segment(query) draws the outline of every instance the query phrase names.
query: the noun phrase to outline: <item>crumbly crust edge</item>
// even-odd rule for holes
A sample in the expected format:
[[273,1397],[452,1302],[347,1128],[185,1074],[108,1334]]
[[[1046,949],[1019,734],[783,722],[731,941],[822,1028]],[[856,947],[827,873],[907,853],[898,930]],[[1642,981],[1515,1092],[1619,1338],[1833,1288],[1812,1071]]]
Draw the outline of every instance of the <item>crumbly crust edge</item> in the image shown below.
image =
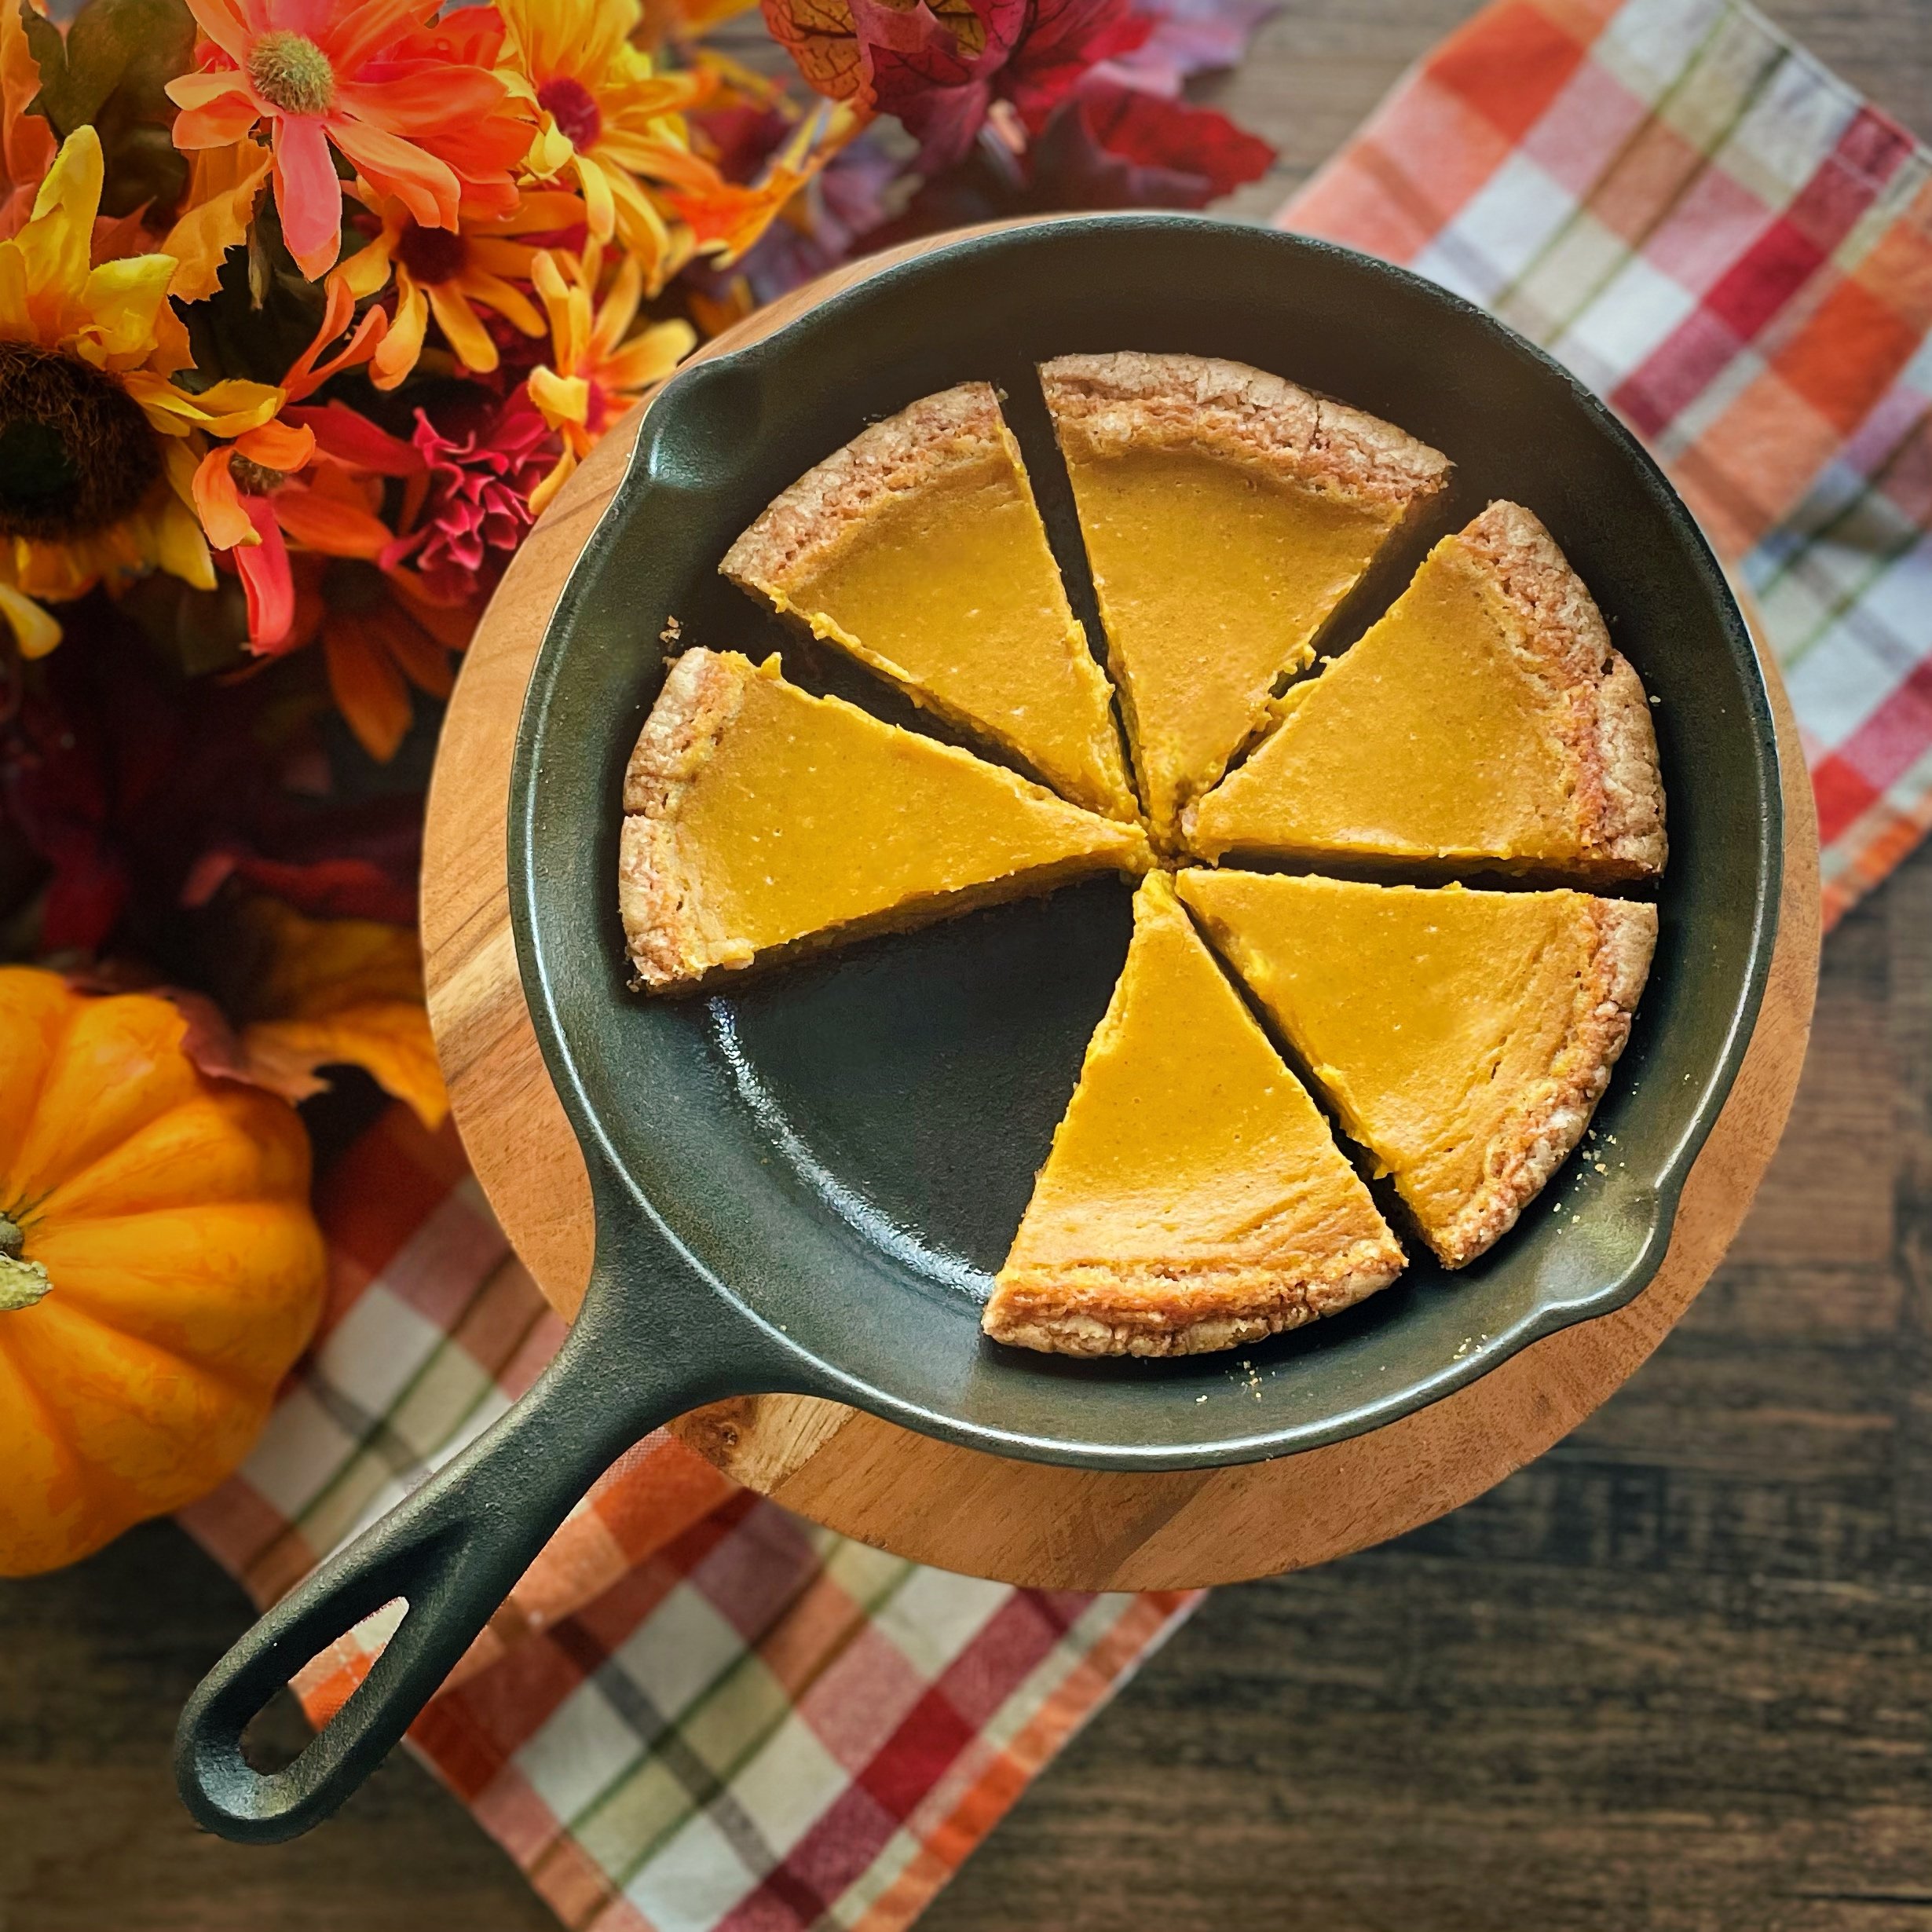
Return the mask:
[[1540,521],[1520,505],[1498,500],[1449,542],[1463,552],[1520,624],[1519,649],[1531,676],[1550,686],[1577,780],[1575,807],[1582,862],[1593,879],[1602,882],[1652,876],[1663,870],[1667,855],[1663,796],[1654,726],[1646,694],[1635,671],[1613,646],[1596,602]]
[[653,990],[689,981],[715,966],[679,858],[675,829],[684,795],[741,707],[757,668],[742,656],[695,648],[673,663],[626,765],[619,865],[619,902],[630,957],[644,984]]
[[1001,1274],[982,1317],[983,1332],[1003,1345],[1075,1356],[1168,1356],[1209,1352],[1252,1341],[1342,1311],[1394,1282],[1407,1264],[1395,1237],[1385,1231],[1295,1274],[1260,1265],[1157,1266],[1093,1263],[1066,1268],[1030,1267]]
[[1570,1029],[1553,1063],[1549,1077],[1522,1107],[1508,1116],[1488,1147],[1484,1181],[1448,1224],[1428,1232],[1429,1244],[1447,1267],[1460,1268],[1482,1254],[1513,1227],[1524,1206],[1539,1194],[1581,1140],[1629,1037],[1633,1015],[1647,979],[1657,935],[1657,909],[1645,903],[1591,898],[1589,903],[1597,937],[1585,975],[1579,983]]
[[1252,467],[1280,481],[1383,507],[1394,521],[1440,491],[1452,466],[1445,456],[1396,426],[1355,408],[1312,393],[1284,379],[1233,361],[1187,355],[1122,353],[1063,357],[1040,366],[1040,379],[1063,452],[1103,459],[1135,448],[1194,451]]
[[719,566],[723,575],[748,590],[767,594],[830,558],[881,505],[894,496],[918,492],[949,472],[1007,456],[1006,433],[996,392],[986,382],[972,382],[920,399],[895,415],[869,426],[787,487],[736,540]]

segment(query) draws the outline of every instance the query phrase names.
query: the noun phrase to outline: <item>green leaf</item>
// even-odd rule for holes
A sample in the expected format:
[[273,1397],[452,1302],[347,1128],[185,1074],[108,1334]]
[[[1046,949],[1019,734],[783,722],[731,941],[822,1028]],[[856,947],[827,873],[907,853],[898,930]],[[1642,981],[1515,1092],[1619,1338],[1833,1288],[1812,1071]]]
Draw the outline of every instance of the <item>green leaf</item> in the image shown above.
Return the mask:
[[186,160],[174,149],[170,134],[176,110],[165,93],[166,82],[187,71],[192,60],[196,29],[184,0],[87,0],[74,17],[62,48],[57,30],[27,9],[31,49],[42,74],[40,105],[62,138],[83,124],[93,124],[100,134],[107,161],[101,213],[119,217],[149,203],[171,209],[186,185]]

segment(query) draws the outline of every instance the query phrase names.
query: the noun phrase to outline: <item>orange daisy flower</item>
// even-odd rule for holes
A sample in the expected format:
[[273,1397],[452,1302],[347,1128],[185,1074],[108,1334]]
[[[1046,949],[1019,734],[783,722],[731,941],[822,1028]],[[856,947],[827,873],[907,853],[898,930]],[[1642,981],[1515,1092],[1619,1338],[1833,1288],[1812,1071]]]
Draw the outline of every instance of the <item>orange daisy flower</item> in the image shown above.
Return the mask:
[[[487,66],[451,59],[451,36],[429,26],[437,0],[375,0],[334,9],[319,0],[196,0],[189,2],[203,36],[199,68],[168,82],[166,92],[179,108],[173,140],[184,152],[232,145],[265,123],[273,146],[273,187],[286,242],[304,274],[318,278],[339,258],[342,192],[331,149],[338,150],[380,193],[394,197],[426,228],[452,228],[464,198],[514,205],[508,168],[526,152],[530,129],[517,109],[505,109],[509,90]],[[475,52],[488,54],[500,31],[467,30]]]
[[338,403],[317,409],[296,407],[335,375],[367,361],[382,340],[386,319],[380,310],[368,311],[335,355],[324,359],[323,349],[341,336],[353,311],[353,297],[338,278],[330,279],[324,321],[314,340],[283,378],[281,404],[275,417],[210,451],[196,468],[192,486],[195,506],[211,546],[230,552],[247,595],[251,645],[257,651],[275,653],[290,648],[296,598],[287,542],[325,554],[372,561],[393,540],[393,532],[379,518],[381,488],[369,478],[419,475],[423,467],[415,450]]
[[447,697],[454,685],[451,654],[465,649],[478,620],[476,609],[432,602],[407,569],[379,568],[373,561],[311,554],[294,558],[295,600],[290,649],[320,640],[332,697],[359,743],[379,763],[392,758],[409,728],[413,713],[411,686],[434,697]]

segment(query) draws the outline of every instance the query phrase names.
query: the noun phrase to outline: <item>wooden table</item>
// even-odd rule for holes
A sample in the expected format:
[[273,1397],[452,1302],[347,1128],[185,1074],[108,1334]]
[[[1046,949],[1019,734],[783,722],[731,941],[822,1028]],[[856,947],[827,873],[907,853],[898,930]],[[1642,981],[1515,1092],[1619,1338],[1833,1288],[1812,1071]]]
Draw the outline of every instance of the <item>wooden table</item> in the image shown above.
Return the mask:
[[[1856,911],[1827,946],[1809,1070],[1785,1143],[1732,1257],[1649,1367],[1561,1448],[1470,1506],[1400,1543],[1312,1572],[1222,1591],[1037,1785],[921,1923],[925,1932],[1898,1932],[1932,1926],[1932,851]],[[65,1575],[0,1587],[0,1932],[499,1932],[554,1925],[503,1857],[415,1765],[395,1762],[327,1831],[267,1853],[199,1836],[174,1803],[165,1758],[175,1711],[247,1615],[241,1595],[170,1525],[152,1525]],[[1405,64],[1469,9],[1466,0],[1293,0],[1217,99],[1281,146],[1283,166],[1233,205],[1264,214],[1347,132]],[[1769,10],[1908,125],[1932,133],[1932,33],[1926,0],[1768,0]]]

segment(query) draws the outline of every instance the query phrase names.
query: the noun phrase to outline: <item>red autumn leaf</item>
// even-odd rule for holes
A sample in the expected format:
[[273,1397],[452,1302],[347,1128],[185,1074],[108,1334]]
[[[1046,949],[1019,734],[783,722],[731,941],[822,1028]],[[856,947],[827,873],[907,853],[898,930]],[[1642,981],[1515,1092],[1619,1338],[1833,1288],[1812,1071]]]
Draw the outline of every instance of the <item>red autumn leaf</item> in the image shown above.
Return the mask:
[[1036,0],[1030,21],[1000,79],[997,92],[1012,101],[1030,132],[1038,134],[1058,106],[1097,63],[1132,52],[1147,40],[1154,25],[1151,18],[1131,12],[1126,0]]
[[844,0],[760,0],[768,30],[791,56],[803,79],[815,91],[833,100],[851,100],[862,106],[870,106],[865,65],[850,8]]
[[312,914],[412,921],[420,848],[421,799],[401,790],[349,800],[337,794],[316,724],[327,705],[308,653],[233,682],[168,677],[128,616],[133,595],[115,606],[98,598],[71,608],[69,645],[33,668],[31,687],[15,718],[0,728],[0,818],[52,871],[40,938],[42,948],[161,956],[177,943],[180,908],[205,905],[231,876],[254,885]]
[[1096,104],[1083,90],[1063,105],[1031,148],[1026,205],[1032,210],[1143,207],[1194,208],[1205,206],[1213,193],[1206,176],[1115,153],[1103,144],[1094,124]]
[[869,95],[879,112],[895,116],[920,143],[918,166],[928,175],[953,163],[966,153],[993,99],[993,79],[1005,63],[1027,13],[1026,0],[980,0],[977,6],[942,0],[942,13],[920,0],[909,9],[888,4],[887,0],[849,0],[866,71]]
[[[400,873],[397,865],[364,858],[317,858],[298,861],[269,858],[228,846],[204,852],[183,887],[182,903],[191,907],[206,903],[232,878],[270,894],[302,911],[315,916],[360,918],[400,924],[412,922],[417,909],[413,879]],[[405,845],[413,849],[414,840],[397,840],[397,859]]]
[[964,158],[996,99],[1009,100],[1030,133],[1041,132],[1056,108],[1098,63],[1138,48],[1154,28],[1153,17],[1135,14],[1127,0],[763,0],[767,21],[811,84],[821,92],[898,119],[920,142],[918,171],[930,178]]
[[1159,206],[1201,206],[1265,174],[1275,157],[1274,148],[1216,110],[1193,105],[1096,78],[1083,84],[1076,99],[1081,119],[1100,149],[1136,169],[1166,177],[1190,177],[1204,185],[1204,190],[1192,201],[1163,200]]

